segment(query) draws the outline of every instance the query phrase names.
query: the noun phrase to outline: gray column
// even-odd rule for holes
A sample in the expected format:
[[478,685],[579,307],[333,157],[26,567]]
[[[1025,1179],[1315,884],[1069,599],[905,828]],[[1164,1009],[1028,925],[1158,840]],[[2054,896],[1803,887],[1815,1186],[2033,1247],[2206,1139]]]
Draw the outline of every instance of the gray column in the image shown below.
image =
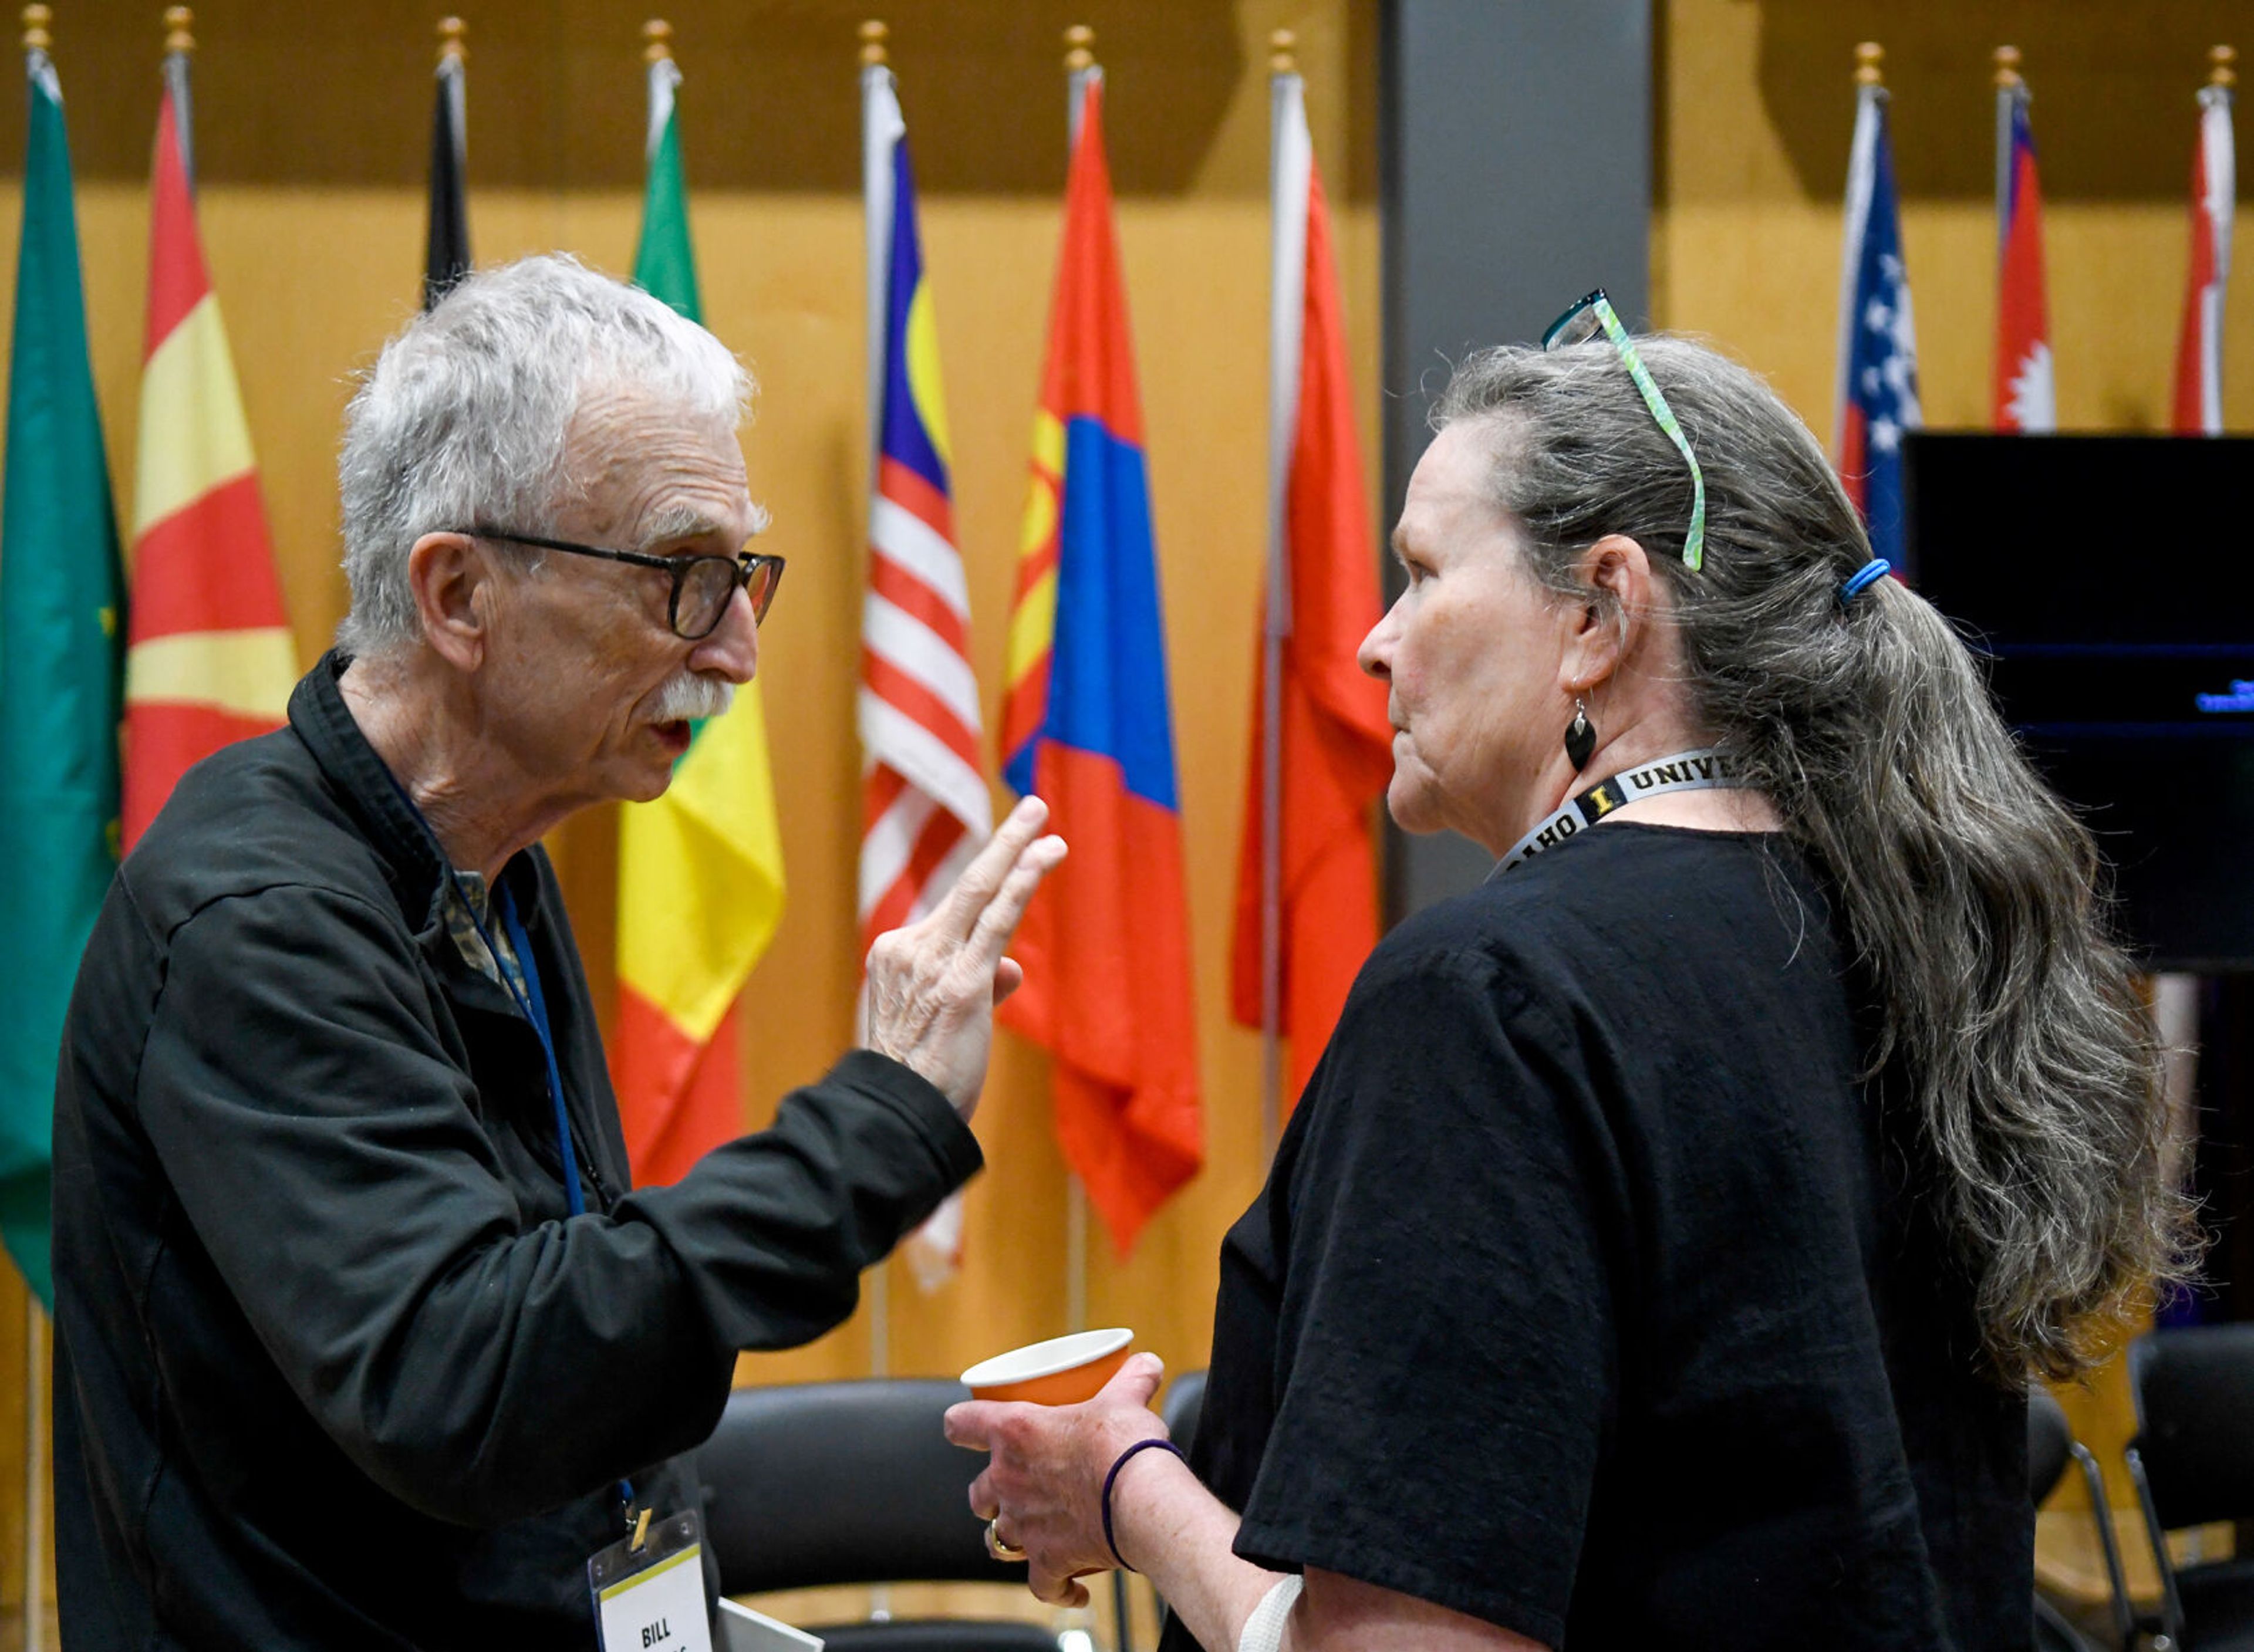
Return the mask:
[[[1425,410],[1453,360],[1477,346],[1536,339],[1548,322],[1592,287],[1602,285],[1631,327],[1648,326],[1649,218],[1652,192],[1652,42],[1649,0],[1386,0],[1381,40],[1380,128],[1384,247],[1385,528],[1396,518],[1408,479],[1429,439]],[[1477,883],[1492,864],[1483,850],[1454,835],[1411,838],[1389,827],[1388,914],[1393,920]],[[1399,575],[1388,563],[1389,595]]]

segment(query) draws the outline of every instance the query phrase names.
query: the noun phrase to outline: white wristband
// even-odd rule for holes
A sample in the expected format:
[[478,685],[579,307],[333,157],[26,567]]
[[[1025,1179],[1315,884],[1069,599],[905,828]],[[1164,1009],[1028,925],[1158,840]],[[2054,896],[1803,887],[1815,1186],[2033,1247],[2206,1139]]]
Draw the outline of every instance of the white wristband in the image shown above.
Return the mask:
[[1297,1574],[1286,1574],[1270,1589],[1250,1614],[1240,1633],[1236,1652],[1281,1652],[1286,1620],[1303,1588],[1303,1578]]

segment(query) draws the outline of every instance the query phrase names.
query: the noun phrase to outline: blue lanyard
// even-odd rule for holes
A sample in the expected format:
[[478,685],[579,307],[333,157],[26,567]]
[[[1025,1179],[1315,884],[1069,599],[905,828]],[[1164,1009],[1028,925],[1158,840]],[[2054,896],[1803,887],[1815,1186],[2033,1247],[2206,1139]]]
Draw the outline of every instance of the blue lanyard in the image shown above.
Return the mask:
[[[525,991],[519,993],[474,905],[468,900],[450,863],[444,872],[491,956],[505,991],[533,1027],[543,1055],[548,1087],[556,1121],[560,1164],[570,1216],[580,1216],[586,1211],[570,1130],[564,1092],[535,956],[507,886],[496,879],[492,891],[499,900],[503,923],[524,978]],[[436,835],[410,794],[387,766],[386,774],[397,795],[436,842]],[[629,1529],[633,1530],[634,1494],[630,1478],[621,1477],[617,1483]]]
[[564,1093],[536,963],[512,897],[505,884],[496,886],[503,922],[524,978],[525,993],[519,998],[506,970],[500,970],[504,982],[533,1026],[542,1052],[556,1129],[559,1154],[569,1211],[572,1216],[584,1214],[585,1208],[570,1126]]

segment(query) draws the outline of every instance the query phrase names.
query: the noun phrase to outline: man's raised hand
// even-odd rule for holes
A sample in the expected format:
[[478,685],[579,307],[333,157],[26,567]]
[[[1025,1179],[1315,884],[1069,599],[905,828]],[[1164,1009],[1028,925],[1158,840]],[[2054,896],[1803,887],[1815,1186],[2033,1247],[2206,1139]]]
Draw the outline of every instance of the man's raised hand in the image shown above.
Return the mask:
[[916,922],[878,936],[866,958],[864,1045],[907,1065],[939,1088],[967,1119],[975,1109],[989,1063],[994,1006],[1022,981],[1022,971],[1004,950],[1040,880],[1063,859],[1067,848],[1061,837],[1040,835],[1048,814],[1043,801],[1031,796],[1021,801],[930,914]]

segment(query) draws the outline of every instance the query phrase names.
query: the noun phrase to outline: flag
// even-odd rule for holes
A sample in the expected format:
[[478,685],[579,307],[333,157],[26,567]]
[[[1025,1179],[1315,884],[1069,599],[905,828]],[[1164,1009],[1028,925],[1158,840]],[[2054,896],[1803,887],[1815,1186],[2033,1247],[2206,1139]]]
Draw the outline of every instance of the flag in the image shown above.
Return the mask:
[[2234,211],[2235,162],[2231,88],[2221,80],[2202,88],[2198,96],[2201,116],[2193,163],[2191,192],[2191,249],[2187,295],[2175,368],[2173,427],[2177,434],[2221,434],[2222,327]]
[[1007,648],[1002,746],[1005,776],[1018,793],[1041,794],[1072,853],[1032,900],[1013,951],[1026,965],[1026,984],[1002,1007],[1008,1024],[1052,1051],[1055,1128],[1064,1154],[1124,1255],[1154,1208],[1199,1169],[1203,1154],[1183,864],[1160,606],[1144,451],[1102,126],[1102,82],[1090,74],[1068,182],[1065,230],[1032,441],[1029,494]]
[[450,19],[440,26],[444,38],[437,70],[430,172],[424,308],[430,308],[472,265],[466,216],[466,61],[458,21]]
[[1385,689],[1358,668],[1358,646],[1380,619],[1376,554],[1363,481],[1326,200],[1312,152],[1300,76],[1277,77],[1276,209],[1278,223],[1271,366],[1278,377],[1271,437],[1271,540],[1239,866],[1232,954],[1232,1009],[1241,1024],[1263,1026],[1264,896],[1269,706],[1265,644],[1270,631],[1281,636],[1277,1033],[1291,1040],[1291,1062],[1280,1104],[1286,1110],[1302,1089],[1337,1019],[1354,976],[1377,938],[1376,874],[1370,814],[1392,771]]
[[[876,424],[869,533],[870,561],[863,617],[858,724],[864,765],[858,906],[863,956],[878,934],[924,916],[992,832],[990,792],[981,767],[981,713],[969,652],[969,592],[952,521],[948,447],[932,300],[923,273],[912,167],[893,75],[881,63],[864,67],[864,145],[872,254],[871,289]],[[963,1208],[957,1192],[912,1236],[906,1249],[925,1289],[942,1282],[959,1264]]]
[[1860,85],[1847,186],[1839,332],[1837,464],[1844,488],[1865,519],[1874,553],[1906,572],[1901,443],[1903,435],[1922,426],[1912,305],[1902,248],[1887,116],[1888,93],[1880,83]]
[[[698,724],[664,794],[652,802],[622,806],[619,850],[618,953],[620,1009],[611,1065],[634,1178],[639,1186],[674,1181],[708,1150],[740,1134],[744,1127],[735,1001],[773,935],[784,902],[781,849],[760,694],[756,682],[743,685],[730,711]],[[681,74],[669,56],[660,55],[648,65],[648,182],[635,282],[700,323],[675,102]]]
[[80,955],[116,865],[123,579],[89,356],[69,155],[59,80],[43,49],[26,52],[30,114],[8,401],[4,500],[0,500],[0,1237],[40,1299],[51,1305],[49,1174],[53,1092],[63,1020]]
[[229,742],[281,726],[298,666],[288,628],[246,420],[218,304],[200,250],[187,158],[190,153],[186,53],[174,51],[167,57],[152,161],[150,253],[133,534],[132,595],[127,659],[122,844],[130,851],[189,766]]
[[1994,429],[2002,432],[2050,433],[2056,425],[2052,352],[2049,342],[2042,253],[2041,203],[2035,151],[2028,118],[2029,93],[2013,74],[1998,92],[1998,159],[1999,284],[1992,411]]

